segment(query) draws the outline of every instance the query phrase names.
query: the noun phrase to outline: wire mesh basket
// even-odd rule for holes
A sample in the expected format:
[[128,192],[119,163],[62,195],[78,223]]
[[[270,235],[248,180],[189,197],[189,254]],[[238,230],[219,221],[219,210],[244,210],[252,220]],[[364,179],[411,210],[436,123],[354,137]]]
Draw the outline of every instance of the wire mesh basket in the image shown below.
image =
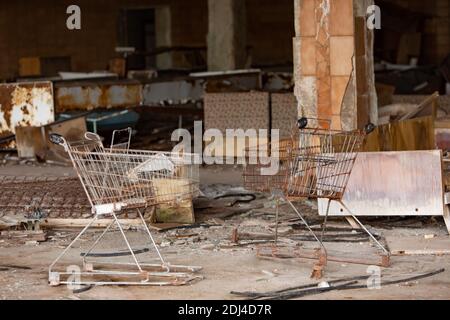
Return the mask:
[[91,139],[71,143],[65,142],[65,147],[70,157],[94,209],[100,213],[112,209],[119,211],[123,208],[129,208],[153,206],[164,203],[178,202],[196,197],[199,191],[199,167],[196,154],[162,152],[121,149],[105,149],[100,139],[93,134],[86,136]]
[[324,198],[336,200],[341,200],[358,153],[364,140],[365,134],[360,131],[335,131],[327,129],[318,129],[304,128],[299,131],[297,136],[292,138],[291,148],[288,152],[288,163],[289,163],[287,183],[285,187],[285,195],[289,198]]
[[[245,163],[243,171],[243,177],[244,187],[248,190],[260,192],[270,192],[274,190],[284,190],[286,184],[289,165],[289,152],[292,148],[292,139],[284,139],[279,142],[277,146],[271,144],[261,145],[245,149]],[[275,161],[278,161],[278,169],[276,173],[272,175],[264,175],[264,169],[268,169],[271,161],[270,157],[275,157]],[[272,147],[278,147],[278,151],[276,155],[273,152]],[[258,156],[261,149],[263,156]]]
[[[246,164],[243,171],[244,187],[249,190],[264,192],[271,192],[276,198],[276,219],[275,244],[277,240],[277,232],[280,200],[285,200],[300,218],[322,249],[318,264],[314,270],[320,275],[322,268],[326,263],[327,252],[322,240],[324,235],[331,201],[341,202],[351,173],[358,154],[363,144],[366,133],[374,127],[369,124],[366,128],[366,132],[360,131],[341,131],[331,130],[329,121],[303,118],[298,121],[298,125],[293,131],[291,139],[281,141],[268,147],[275,147],[279,144],[279,153],[269,153],[267,158],[271,157],[278,162],[279,171],[274,175],[264,175],[262,170],[269,166],[265,164],[271,162],[264,158],[259,158],[255,163],[251,162],[259,150],[254,148],[246,150]],[[321,198],[328,199],[327,211],[322,228],[321,236],[318,237],[292,202],[305,198]],[[389,252],[385,249],[362,223],[352,214],[351,216],[371,238],[388,256]],[[268,149],[266,145],[262,148]]]
[[[366,135],[360,131],[336,131],[328,129],[314,128],[302,128],[294,133],[291,138],[282,140],[277,144],[278,152],[274,155],[271,144],[246,149],[246,162],[243,172],[244,187],[249,190],[264,192],[270,192],[276,189],[282,191],[286,197],[293,199],[298,198],[324,198],[340,200],[343,195],[351,172],[359,151]],[[263,169],[270,166],[270,157],[274,157],[279,169],[274,175],[263,174]],[[257,156],[262,148],[264,156]]]

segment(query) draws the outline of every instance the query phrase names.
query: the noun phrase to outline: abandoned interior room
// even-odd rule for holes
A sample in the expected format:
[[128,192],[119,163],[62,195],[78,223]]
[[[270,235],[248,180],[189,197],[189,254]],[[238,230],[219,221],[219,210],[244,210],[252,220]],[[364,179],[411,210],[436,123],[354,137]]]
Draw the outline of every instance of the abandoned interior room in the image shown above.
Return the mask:
[[339,300],[450,299],[450,1],[444,0],[69,0],[21,0],[0,2],[0,300],[249,300]]

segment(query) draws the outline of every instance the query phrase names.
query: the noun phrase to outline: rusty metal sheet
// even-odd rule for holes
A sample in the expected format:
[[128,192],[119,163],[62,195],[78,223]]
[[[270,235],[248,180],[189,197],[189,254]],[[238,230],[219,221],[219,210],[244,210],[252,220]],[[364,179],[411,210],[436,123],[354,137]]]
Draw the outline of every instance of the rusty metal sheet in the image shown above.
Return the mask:
[[136,107],[142,105],[142,84],[135,82],[106,82],[104,83],[100,82],[80,82],[68,84],[61,83],[55,86],[55,94],[56,108],[57,112],[63,112],[77,110],[90,110],[102,108],[108,109],[113,108],[123,108]]
[[198,101],[203,99],[206,92],[236,92],[256,90],[261,89],[261,70],[235,70],[224,72],[213,72],[191,73],[189,77],[170,81],[153,81],[145,85],[143,89],[143,105],[148,106],[159,106],[163,104],[183,104]]
[[143,89],[143,104],[146,106],[158,106],[166,103],[173,104],[181,104],[193,101],[202,100],[204,91],[203,86],[204,81],[200,79],[197,80],[180,80],[160,82],[154,82],[146,84]]
[[[444,197],[442,163],[442,152],[439,150],[427,151],[387,152],[359,153],[348,183],[343,199],[343,203],[356,216],[442,216],[444,212]],[[330,216],[350,216],[349,212],[337,202],[331,201]],[[325,215],[328,200],[319,198],[319,215]]]
[[64,149],[49,142],[49,134],[54,133],[62,135],[69,141],[79,141],[84,139],[84,136],[87,130],[86,125],[86,117],[83,115],[80,116],[62,120],[40,127],[30,127],[16,128],[16,144],[19,157],[24,158],[36,158],[64,162],[70,159]]
[[20,83],[0,84],[0,135],[11,133],[15,133],[15,127],[36,126],[40,126],[45,125],[54,121],[54,110],[53,87],[51,82],[34,82],[30,83]]

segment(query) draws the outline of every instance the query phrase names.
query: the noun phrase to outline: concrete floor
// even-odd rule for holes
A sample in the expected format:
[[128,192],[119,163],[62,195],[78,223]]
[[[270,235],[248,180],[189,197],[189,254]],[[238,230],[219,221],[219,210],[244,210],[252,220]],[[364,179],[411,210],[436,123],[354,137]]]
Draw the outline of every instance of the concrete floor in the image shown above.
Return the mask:
[[[250,215],[242,215],[225,220],[221,226],[210,228],[197,228],[188,231],[196,234],[195,241],[176,241],[161,248],[162,253],[171,264],[198,265],[204,267],[200,273],[204,279],[185,286],[173,287],[96,287],[84,293],[74,294],[66,286],[50,287],[47,283],[49,265],[76,232],[65,230],[49,233],[56,238],[36,245],[14,245],[4,241],[0,243],[0,265],[16,265],[32,268],[28,270],[13,268],[0,271],[0,299],[199,299],[237,299],[229,291],[270,291],[303,284],[314,283],[310,276],[314,261],[305,259],[269,260],[258,258],[254,245],[239,247],[228,246],[231,232],[235,227],[250,228],[254,226],[266,231],[271,223],[270,219],[255,218]],[[391,257],[392,266],[388,268],[381,268],[382,276],[396,278],[412,276],[441,268],[448,268],[445,272],[433,277],[401,285],[383,286],[378,290],[364,289],[332,292],[306,297],[308,299],[450,299],[450,255],[441,256],[405,256]],[[375,229],[386,236],[408,239],[415,237],[422,239],[425,234],[435,234],[439,239],[448,238],[443,221],[421,228]],[[240,174],[238,168],[227,168],[210,167],[202,169],[202,185],[211,185],[218,183],[240,186]],[[324,281],[367,274],[367,266],[330,262],[325,270]],[[71,174],[71,168],[32,167],[27,169],[20,166],[2,166],[0,170],[0,174],[57,174],[62,175]],[[89,244],[93,234],[69,252],[66,265],[79,263],[79,252]],[[355,253],[360,252],[364,254],[367,244],[344,245],[345,250]],[[156,242],[164,244],[169,236],[173,236],[173,232],[155,233]],[[120,238],[119,233],[115,232],[110,237],[107,245],[114,249]],[[142,241],[142,234],[131,230],[130,235],[134,242]]]
[[[291,260],[275,261],[258,259],[253,250],[220,250],[215,252],[201,249],[181,250],[176,253],[171,253],[167,250],[162,250],[168,260],[172,263],[201,265],[204,269],[199,273],[205,278],[190,285],[173,287],[96,287],[84,293],[74,294],[66,286],[52,287],[47,286],[47,268],[50,262],[62,249],[56,244],[45,243],[35,247],[27,246],[0,248],[0,260],[2,265],[10,264],[31,267],[31,271],[15,269],[0,272],[0,299],[7,299],[199,299],[236,299],[229,291],[270,291],[313,282],[309,277],[312,267],[312,261]],[[363,289],[347,291],[339,291],[306,297],[309,299],[450,299],[450,271],[446,271],[434,277],[403,285],[383,286],[378,290]],[[382,276],[397,275],[408,276],[450,265],[450,257],[393,257],[391,267],[382,270]],[[346,265],[338,263],[328,263],[323,281],[366,274],[368,267],[355,265]],[[69,263],[77,261],[77,249],[70,254]]]

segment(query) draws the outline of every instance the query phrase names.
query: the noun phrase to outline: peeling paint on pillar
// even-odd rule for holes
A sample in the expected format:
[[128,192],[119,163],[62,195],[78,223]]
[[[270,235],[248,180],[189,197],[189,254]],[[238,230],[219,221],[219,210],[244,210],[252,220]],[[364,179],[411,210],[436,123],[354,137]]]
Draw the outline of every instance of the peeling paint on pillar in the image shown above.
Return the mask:
[[[299,114],[332,120],[332,128],[348,131],[360,128],[369,120],[376,124],[377,120],[377,99],[374,85],[373,60],[373,34],[370,30],[364,38],[365,55],[359,51],[358,64],[356,58],[356,45],[357,37],[355,23],[355,17],[361,16],[365,18],[367,6],[373,4],[373,0],[343,0],[339,1],[329,0],[294,0],[296,37],[293,41],[294,53],[294,68],[295,92],[298,102]],[[361,74],[368,81],[368,90],[362,90],[359,81]],[[314,63],[312,57],[315,57],[315,70],[309,67]],[[361,64],[361,55],[364,63],[362,69],[357,69]],[[310,48],[315,41],[315,50]]]
[[[298,113],[299,117],[317,118],[317,108],[315,107],[317,104],[317,100],[316,77],[312,76],[302,76],[301,68],[301,64],[297,61],[300,57],[300,55],[294,54],[294,77],[295,81],[294,94],[296,96],[298,105]],[[294,52],[301,52],[301,42],[300,38],[294,38],[293,44]]]
[[[330,5],[329,0],[316,0],[316,21],[317,25],[316,32],[316,73],[317,81],[316,85],[317,97],[317,113],[321,119],[329,119],[335,122],[337,121],[332,118],[331,84],[331,72],[330,49],[329,19],[330,9]],[[339,123],[332,123],[331,127],[341,129],[341,124]]]
[[[355,115],[357,111],[356,108],[356,94],[355,96],[356,88],[356,80],[353,71],[347,87],[343,100],[341,110],[341,122],[342,130],[346,131],[350,131],[354,130],[357,126],[357,120]],[[355,66],[354,62],[352,66]],[[352,68],[355,70],[355,67]]]

